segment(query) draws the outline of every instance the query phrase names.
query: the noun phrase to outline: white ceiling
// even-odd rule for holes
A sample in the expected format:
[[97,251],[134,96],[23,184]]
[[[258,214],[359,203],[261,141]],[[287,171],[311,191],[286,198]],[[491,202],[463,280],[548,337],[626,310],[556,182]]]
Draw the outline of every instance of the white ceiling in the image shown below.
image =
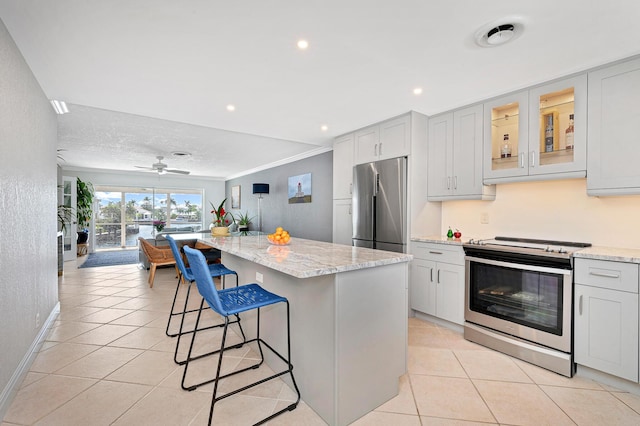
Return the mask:
[[[411,110],[430,115],[632,55],[640,53],[640,2],[636,0],[484,0],[247,0],[243,1],[199,0],[0,0],[0,16],[48,97],[68,102],[71,112],[59,118],[59,145],[67,166],[134,171],[134,165],[149,166],[162,154],[170,168],[191,170],[192,175],[225,178],[269,164],[327,148],[335,136]],[[474,33],[490,23],[501,23],[511,17],[524,25],[522,36],[507,45],[480,49],[474,42]],[[311,44],[307,51],[297,50],[296,41],[303,37]],[[172,151],[189,151],[194,155],[187,158],[171,157]],[[413,96],[413,87],[423,87],[423,95]],[[234,113],[226,110],[227,103],[236,105]],[[319,129],[324,123],[330,128],[325,133]]]

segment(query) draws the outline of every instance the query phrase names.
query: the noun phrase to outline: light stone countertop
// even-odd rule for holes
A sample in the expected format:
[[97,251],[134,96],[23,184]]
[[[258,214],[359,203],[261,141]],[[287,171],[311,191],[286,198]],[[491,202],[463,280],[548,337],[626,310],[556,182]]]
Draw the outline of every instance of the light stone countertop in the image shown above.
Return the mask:
[[[265,235],[255,236],[242,236],[212,237],[208,235],[198,234],[197,238],[200,242],[211,246],[222,251],[298,278],[307,278],[387,265],[412,261],[413,255],[323,242],[292,237],[290,244],[285,246],[274,245],[269,242]],[[178,239],[189,239],[189,234],[182,234]]]
[[[574,257],[579,258],[603,260],[623,262],[634,263],[640,264],[640,249],[621,248],[601,246],[592,246],[574,252]],[[410,241],[451,245],[461,245],[468,242],[469,238],[464,236],[460,239],[450,239],[445,236],[434,235],[432,236],[412,236]]]
[[597,246],[594,246],[586,248],[574,252],[574,258],[580,258],[601,260],[616,261],[621,262],[636,263],[640,264],[640,249],[617,248],[613,247]]

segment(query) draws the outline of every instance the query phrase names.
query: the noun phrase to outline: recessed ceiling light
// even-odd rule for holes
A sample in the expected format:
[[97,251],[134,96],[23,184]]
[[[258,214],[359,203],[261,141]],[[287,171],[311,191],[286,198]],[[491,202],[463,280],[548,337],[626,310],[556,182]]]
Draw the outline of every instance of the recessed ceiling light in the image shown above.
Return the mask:
[[309,44],[307,40],[301,39],[297,41],[297,44],[298,48],[302,50],[306,50],[308,48]]
[[421,95],[423,93],[423,89],[421,87],[417,87],[413,89],[413,94],[416,95]]
[[476,44],[482,47],[494,47],[499,46],[516,39],[521,35],[524,29],[524,26],[520,17],[508,17],[500,20],[489,23],[479,29],[474,35]]
[[56,113],[60,115],[64,114],[69,112],[68,108],[65,102],[64,101],[54,100],[49,100],[52,105]]
[[171,153],[172,156],[177,157],[184,157],[191,156],[192,154],[188,152],[182,151],[175,151]]
[[320,127],[321,131],[326,132],[328,130],[328,126],[327,125],[323,125]]
[[230,104],[226,106],[226,109],[229,111],[235,111],[235,106],[231,104]]

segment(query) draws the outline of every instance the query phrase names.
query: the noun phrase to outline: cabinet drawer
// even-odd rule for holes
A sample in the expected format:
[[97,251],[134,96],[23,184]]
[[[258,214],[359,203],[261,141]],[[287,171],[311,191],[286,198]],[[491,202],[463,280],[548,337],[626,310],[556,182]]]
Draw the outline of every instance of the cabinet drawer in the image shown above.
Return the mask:
[[575,283],[596,287],[636,293],[638,292],[639,265],[634,263],[629,263],[577,258],[575,260]]
[[412,253],[416,258],[459,265],[464,265],[464,252],[461,246],[457,246],[445,244],[413,242],[412,247]]

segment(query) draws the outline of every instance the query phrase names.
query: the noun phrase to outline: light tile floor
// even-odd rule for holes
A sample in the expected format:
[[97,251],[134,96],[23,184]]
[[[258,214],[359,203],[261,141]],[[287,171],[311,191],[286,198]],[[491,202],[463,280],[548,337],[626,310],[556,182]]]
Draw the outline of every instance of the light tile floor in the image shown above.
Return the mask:
[[[64,276],[59,279],[60,313],[1,425],[203,425],[207,422],[212,386],[204,386],[193,392],[180,390],[183,368],[172,362],[176,339],[165,336],[166,322],[176,282],[173,269],[159,269],[153,289],[147,287],[147,272],[134,265],[77,269],[74,262],[66,262]],[[640,425],[640,397],[580,377],[566,378],[466,341],[456,332],[429,322],[409,319],[408,374],[401,378],[399,395],[357,421],[354,425],[460,425],[483,424],[524,425]],[[295,395],[282,381],[269,383],[222,401],[216,411],[214,425],[247,425],[290,403]],[[271,420],[271,425],[324,425],[323,420],[302,402],[297,409]],[[187,384],[210,377],[215,359],[208,357],[190,367]],[[253,350],[246,348],[233,351],[223,364],[225,370],[244,365],[257,356]],[[218,342],[218,330],[203,332],[203,340],[197,340],[195,348],[200,354]],[[227,388],[238,383],[237,376],[220,385]],[[181,347],[179,356],[185,356],[186,347]],[[206,320],[216,321],[211,313]]]

